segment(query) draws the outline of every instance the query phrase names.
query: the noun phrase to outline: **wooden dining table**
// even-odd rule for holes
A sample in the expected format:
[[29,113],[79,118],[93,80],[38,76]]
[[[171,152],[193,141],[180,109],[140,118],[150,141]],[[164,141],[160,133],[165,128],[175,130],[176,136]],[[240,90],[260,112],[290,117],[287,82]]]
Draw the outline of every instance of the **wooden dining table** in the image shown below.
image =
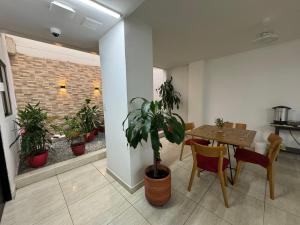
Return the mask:
[[228,153],[228,157],[230,164],[230,182],[233,183],[233,177],[232,170],[233,170],[230,157],[230,152],[229,145],[243,147],[250,147],[253,142],[254,139],[257,131],[241,129],[233,128],[223,128],[221,129],[215,126],[209,125],[204,125],[199,127],[192,130],[186,132],[186,136],[187,135],[194,137],[197,137],[209,140],[217,141],[217,142],[228,145],[227,146]]

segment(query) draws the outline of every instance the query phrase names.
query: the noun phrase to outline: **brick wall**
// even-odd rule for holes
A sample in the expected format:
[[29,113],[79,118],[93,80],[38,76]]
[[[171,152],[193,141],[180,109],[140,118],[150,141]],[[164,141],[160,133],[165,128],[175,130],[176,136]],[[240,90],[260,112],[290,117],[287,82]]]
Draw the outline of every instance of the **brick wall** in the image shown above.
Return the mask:
[[[80,108],[86,98],[90,98],[93,104],[99,105],[101,112],[103,112],[102,91],[100,67],[96,66],[85,65],[69,62],[65,62],[43,58],[33,57],[18,53],[15,55],[10,57],[12,67],[14,84],[17,104],[18,109],[23,109],[26,104],[30,103],[34,104],[40,101],[40,105],[47,111],[50,116],[58,116],[60,121],[64,116],[76,113]],[[66,91],[60,89],[60,85],[66,85]],[[95,87],[100,87],[100,91],[96,91]],[[100,115],[103,119],[103,113]]]

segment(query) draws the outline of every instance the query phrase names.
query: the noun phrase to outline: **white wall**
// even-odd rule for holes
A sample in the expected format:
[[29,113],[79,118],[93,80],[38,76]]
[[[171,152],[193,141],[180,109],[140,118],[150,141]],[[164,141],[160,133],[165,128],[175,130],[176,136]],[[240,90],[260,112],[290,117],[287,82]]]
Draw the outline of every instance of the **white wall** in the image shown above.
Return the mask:
[[[260,138],[261,132],[270,131],[272,130],[268,124],[273,120],[271,107],[279,105],[287,105],[294,109],[293,115],[290,119],[300,120],[300,103],[299,99],[300,69],[300,40],[263,48],[208,61],[205,67],[205,102],[204,106],[205,118],[205,122],[212,123],[216,117],[222,117],[226,120],[236,122],[244,122],[248,124],[250,129],[259,131],[257,138]],[[286,144],[295,146],[289,135],[284,135]]]
[[9,86],[10,96],[12,107],[12,115],[5,117],[3,107],[2,100],[0,97],[0,127],[2,136],[4,152],[6,161],[9,179],[12,194],[14,194],[15,188],[15,176],[17,173],[18,163],[18,159],[17,152],[19,147],[18,142],[13,145],[9,147],[14,141],[16,137],[16,127],[14,121],[16,117],[16,104],[14,92],[13,82],[12,75],[9,58],[7,52],[6,43],[4,34],[1,34],[0,39],[0,58],[6,65],[6,69],[8,82]]
[[166,81],[167,77],[166,71],[162,69],[158,68],[153,68],[153,99],[155,100],[159,100],[160,98],[158,93],[157,90],[161,85],[162,84]]
[[169,70],[167,75],[169,80],[172,75],[173,79],[173,85],[176,91],[178,91],[181,95],[181,104],[179,110],[175,109],[174,112],[178,113],[183,119],[184,121],[188,121],[188,107],[189,81],[188,70],[188,66],[184,66],[175,68]]
[[100,59],[99,55],[92,54],[72,49],[54,45],[29,39],[16,36],[12,35],[6,35],[9,37],[13,38],[16,44],[17,52],[23,54],[28,55],[34,57],[45,58],[62,61],[67,61],[75,63],[88,65],[95,66],[100,66]]

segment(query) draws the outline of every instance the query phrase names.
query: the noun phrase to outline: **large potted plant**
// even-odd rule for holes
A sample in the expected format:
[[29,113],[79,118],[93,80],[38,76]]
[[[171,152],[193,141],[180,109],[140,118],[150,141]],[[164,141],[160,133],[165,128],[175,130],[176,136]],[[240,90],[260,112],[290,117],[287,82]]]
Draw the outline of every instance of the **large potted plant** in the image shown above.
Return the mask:
[[162,101],[149,101],[143,98],[135,98],[131,100],[131,104],[139,100],[142,101],[141,107],[129,113],[123,124],[123,128],[128,120],[128,126],[125,132],[128,144],[132,147],[135,148],[144,141],[146,142],[150,136],[153,153],[153,165],[148,166],[145,171],[144,181],[145,189],[145,196],[150,203],[156,206],[164,205],[171,198],[171,172],[169,168],[160,163],[160,149],[162,146],[159,136],[159,130],[163,130],[166,139],[173,143],[179,144],[183,141],[185,133],[184,122],[179,115],[165,110],[162,105]]
[[174,109],[174,105],[178,110],[181,101],[180,98],[181,97],[180,93],[176,91],[172,83],[173,79],[172,76],[170,79],[166,81],[157,89],[158,93],[161,98],[162,105],[164,108],[164,109],[168,110],[169,114]]
[[47,113],[39,106],[39,102],[35,105],[27,104],[24,110],[18,110],[18,117],[16,122],[20,128],[21,144],[20,156],[22,160],[27,160],[29,166],[35,168],[40,167],[46,164],[48,157],[48,153],[47,144],[52,143],[48,137],[48,130],[46,125],[47,117]]
[[64,117],[64,123],[60,126],[53,126],[54,129],[60,133],[65,135],[66,139],[69,141],[71,149],[74,155],[78,156],[84,154],[85,152],[85,142],[83,137],[81,123],[80,119],[76,116],[68,116]]
[[84,104],[77,114],[77,115],[81,122],[81,126],[85,135],[84,137],[86,142],[89,142],[95,139],[95,130],[97,127],[97,125],[99,118],[98,119],[99,114],[98,112],[99,110],[97,106],[90,106],[91,99],[86,99]]

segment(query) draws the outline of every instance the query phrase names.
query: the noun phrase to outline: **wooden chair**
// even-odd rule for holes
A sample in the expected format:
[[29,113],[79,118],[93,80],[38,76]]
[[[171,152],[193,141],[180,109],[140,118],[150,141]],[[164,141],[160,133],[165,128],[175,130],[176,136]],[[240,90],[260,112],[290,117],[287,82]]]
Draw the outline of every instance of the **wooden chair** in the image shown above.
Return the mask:
[[223,194],[225,206],[228,208],[228,201],[226,189],[227,183],[227,179],[226,168],[227,168],[229,164],[229,160],[226,158],[224,158],[225,148],[224,146],[216,147],[212,147],[201,145],[194,143],[192,144],[193,166],[188,187],[188,191],[191,191],[191,189],[195,174],[199,169],[217,173],[219,178]]
[[237,129],[241,129],[246,130],[247,126],[247,124],[241,123],[235,123],[235,128]]
[[233,128],[234,127],[234,123],[230,122],[224,122],[224,128]]
[[[180,156],[180,161],[182,160],[183,150],[184,150],[184,146],[187,145],[191,146],[192,142],[204,145],[209,145],[210,143],[210,141],[198,138],[190,137],[192,138],[185,139],[182,144]],[[191,123],[185,123],[185,131],[193,130],[195,127],[195,126],[193,122],[189,122]]]
[[242,162],[254,163],[263,167],[267,170],[267,177],[269,182],[270,190],[270,197],[273,201],[274,199],[274,179],[273,164],[278,155],[280,150],[280,146],[282,142],[282,138],[281,137],[273,133],[269,135],[268,140],[270,143],[267,156],[263,155],[251,150],[240,148],[239,147],[236,151],[235,157],[237,161],[237,165],[236,172],[234,180],[234,184],[238,183],[237,182],[238,177],[240,173],[241,167]]

